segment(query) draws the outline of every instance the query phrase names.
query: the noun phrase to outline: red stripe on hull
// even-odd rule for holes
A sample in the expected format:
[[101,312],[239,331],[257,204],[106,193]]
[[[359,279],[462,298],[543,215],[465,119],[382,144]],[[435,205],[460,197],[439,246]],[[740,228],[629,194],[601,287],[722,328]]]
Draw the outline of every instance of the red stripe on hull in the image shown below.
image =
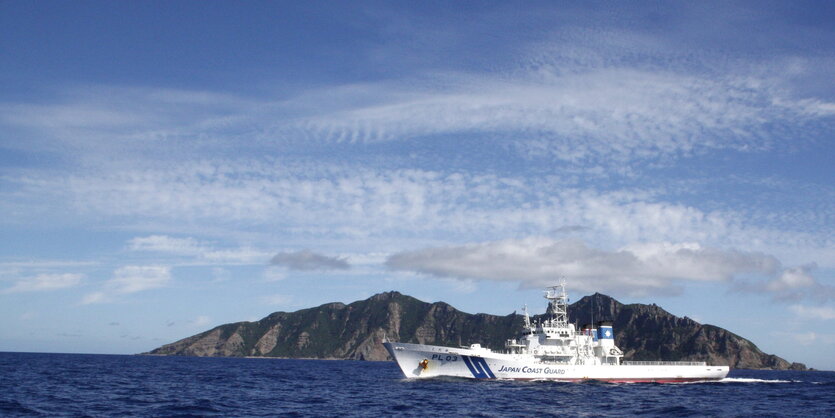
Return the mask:
[[576,379],[554,379],[532,378],[507,378],[507,380],[512,380],[531,381],[538,380],[542,381],[547,380],[563,382],[587,382],[596,381],[610,383],[676,383],[699,382],[718,381],[722,379],[714,378],[672,378],[654,379],[650,378],[646,379],[635,379],[631,378],[615,379],[584,379],[580,378]]

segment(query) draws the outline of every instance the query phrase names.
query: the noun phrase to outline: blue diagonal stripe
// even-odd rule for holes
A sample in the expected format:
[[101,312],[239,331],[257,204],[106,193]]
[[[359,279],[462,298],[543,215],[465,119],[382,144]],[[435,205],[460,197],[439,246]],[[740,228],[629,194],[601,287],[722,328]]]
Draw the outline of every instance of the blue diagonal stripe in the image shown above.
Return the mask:
[[495,376],[487,364],[484,358],[479,357],[461,356],[468,368],[475,378],[491,378],[495,379]]

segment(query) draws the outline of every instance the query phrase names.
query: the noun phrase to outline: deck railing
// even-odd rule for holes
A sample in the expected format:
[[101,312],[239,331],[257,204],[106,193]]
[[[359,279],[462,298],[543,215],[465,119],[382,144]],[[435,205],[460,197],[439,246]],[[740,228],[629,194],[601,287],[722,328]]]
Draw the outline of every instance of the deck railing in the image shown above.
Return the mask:
[[640,366],[645,365],[675,365],[702,366],[706,366],[706,362],[688,361],[623,361],[621,365],[636,365]]

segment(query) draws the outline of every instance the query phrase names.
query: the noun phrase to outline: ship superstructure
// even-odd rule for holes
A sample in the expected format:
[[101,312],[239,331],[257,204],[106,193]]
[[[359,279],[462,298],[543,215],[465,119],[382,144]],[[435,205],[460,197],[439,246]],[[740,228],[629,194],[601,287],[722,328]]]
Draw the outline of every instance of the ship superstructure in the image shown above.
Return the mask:
[[558,285],[546,289],[545,297],[549,302],[549,318],[541,321],[532,321],[525,308],[523,315],[525,323],[519,336],[506,342],[504,352],[493,351],[476,344],[466,347],[456,348],[385,341],[384,344],[407,378],[422,378],[440,376],[451,376],[476,378],[575,380],[597,380],[627,382],[673,382],[723,379],[729,371],[728,366],[710,366],[703,362],[623,362],[623,352],[614,344],[614,332],[612,322],[602,321],[577,328],[574,324],[568,322],[568,299],[564,281]]
[[546,289],[545,297],[549,302],[550,318],[533,324],[525,307],[524,312],[524,327],[518,339],[508,340],[505,345],[506,353],[519,357],[533,355],[545,363],[572,365],[619,365],[624,353],[614,345],[613,327],[611,321],[600,321],[595,326],[590,324],[584,325],[578,332],[574,324],[568,323],[568,299],[564,283]]

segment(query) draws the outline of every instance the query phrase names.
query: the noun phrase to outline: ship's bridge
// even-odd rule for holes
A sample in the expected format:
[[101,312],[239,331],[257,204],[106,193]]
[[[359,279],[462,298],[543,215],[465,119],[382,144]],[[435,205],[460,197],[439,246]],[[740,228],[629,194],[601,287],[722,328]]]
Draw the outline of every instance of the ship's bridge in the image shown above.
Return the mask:
[[547,291],[545,297],[549,302],[548,312],[552,314],[551,318],[541,321],[532,322],[525,306],[524,311],[524,326],[523,331],[518,339],[507,340],[505,346],[509,354],[532,355],[545,363],[570,364],[619,364],[623,354],[614,344],[614,337],[612,331],[612,323],[608,321],[600,321],[597,328],[592,325],[583,326],[582,330],[578,331],[574,324],[568,323],[568,300],[563,282],[560,286],[555,286]]

